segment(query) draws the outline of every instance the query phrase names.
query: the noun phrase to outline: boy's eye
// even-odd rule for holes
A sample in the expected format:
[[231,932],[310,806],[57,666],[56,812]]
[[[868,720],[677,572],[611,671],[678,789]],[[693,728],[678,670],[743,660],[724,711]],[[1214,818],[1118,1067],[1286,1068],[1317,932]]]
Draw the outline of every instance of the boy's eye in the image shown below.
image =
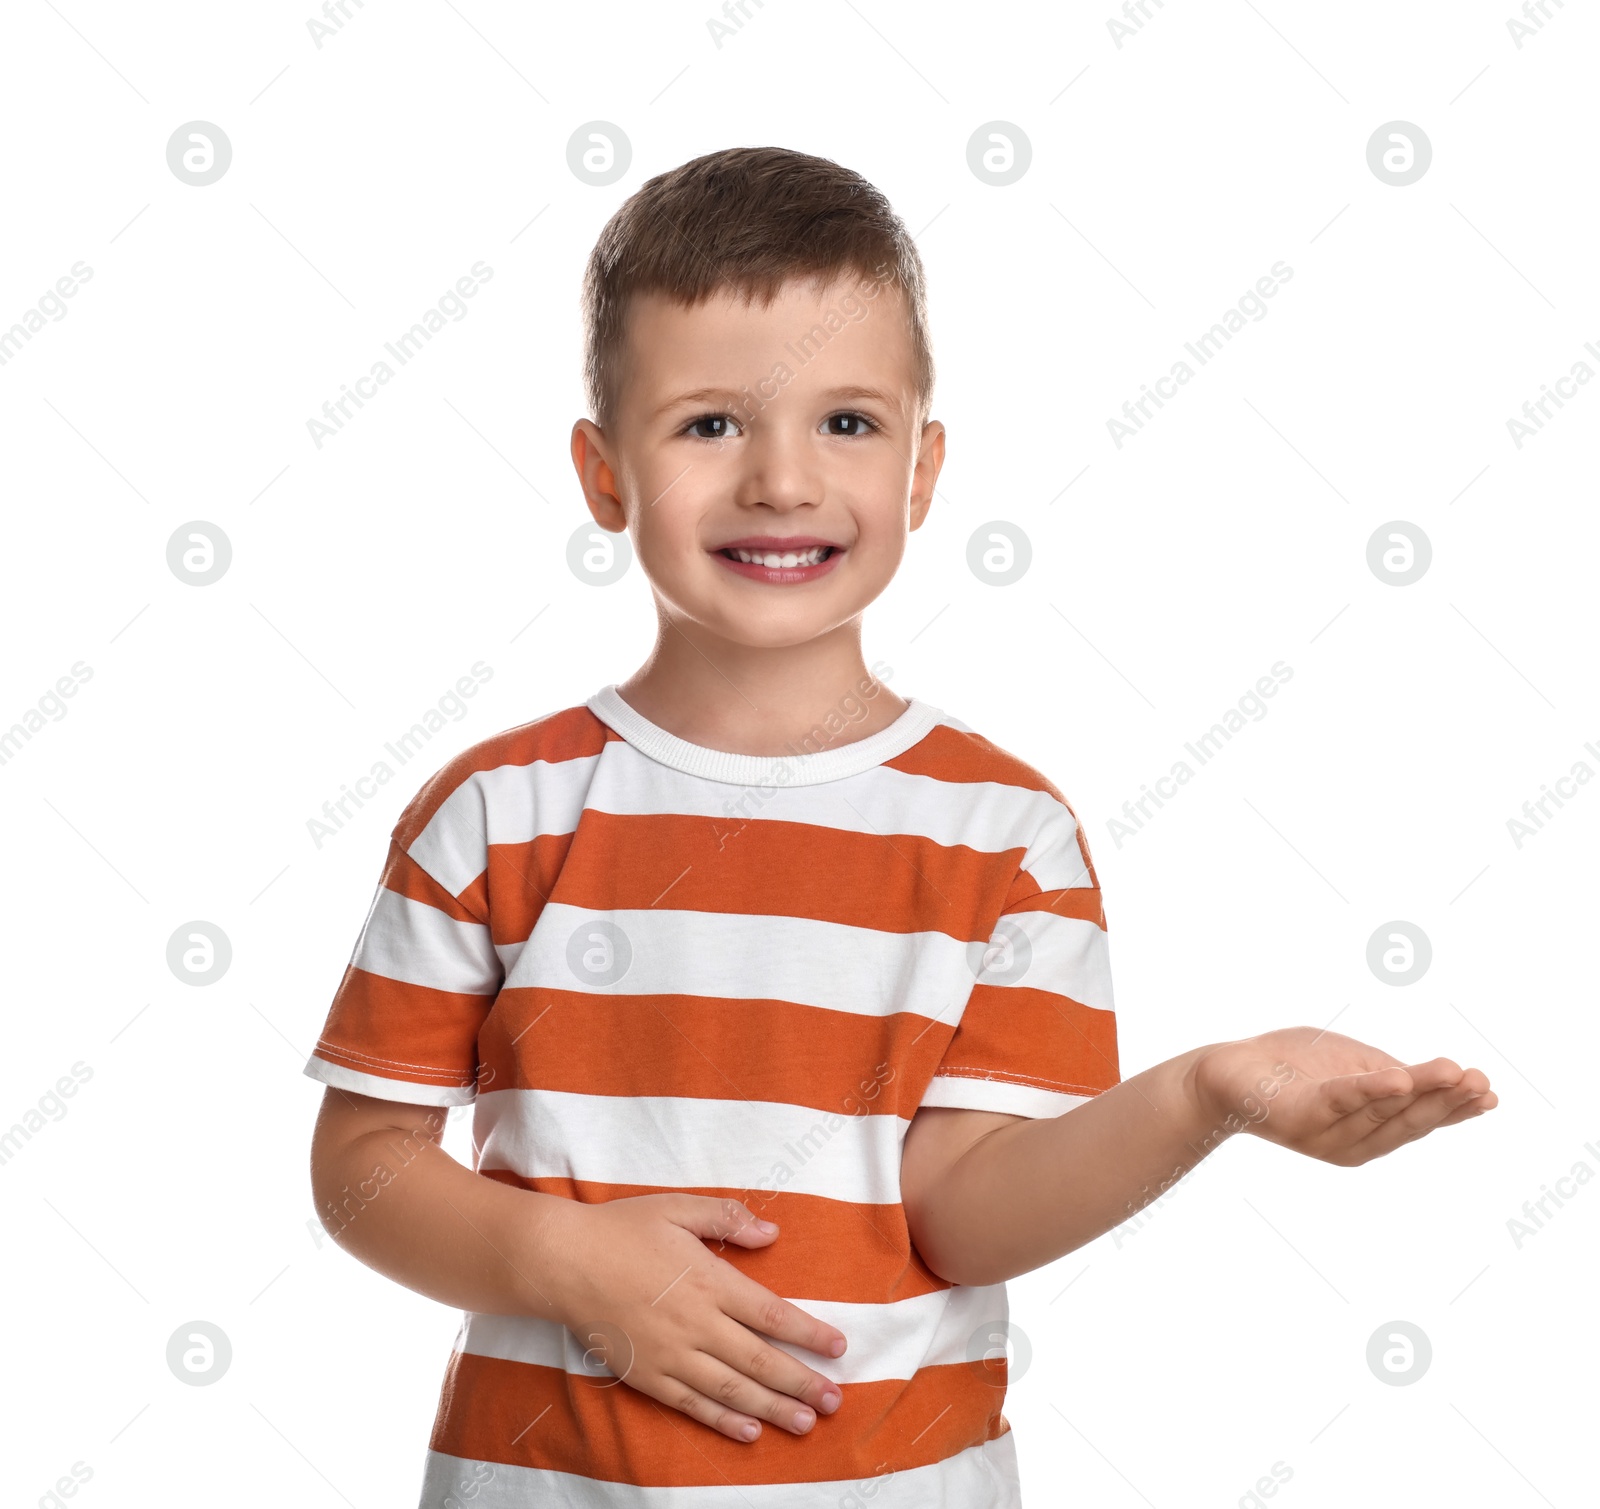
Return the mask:
[[830,436],[850,437],[864,435],[876,429],[877,425],[864,414],[850,412],[831,415],[824,423],[824,432]]
[[725,415],[703,415],[690,422],[685,431],[695,437],[713,440],[727,438],[734,432],[731,420]]

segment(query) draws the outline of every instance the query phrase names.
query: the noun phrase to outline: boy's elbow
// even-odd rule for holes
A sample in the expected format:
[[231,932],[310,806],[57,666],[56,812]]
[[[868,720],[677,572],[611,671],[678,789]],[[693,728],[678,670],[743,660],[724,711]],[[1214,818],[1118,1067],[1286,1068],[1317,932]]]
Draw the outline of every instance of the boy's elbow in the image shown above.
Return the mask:
[[993,1245],[992,1219],[973,1207],[987,1207],[982,1169],[975,1180],[971,1163],[957,1169],[981,1143],[1004,1128],[1028,1119],[1017,1115],[957,1108],[922,1107],[915,1113],[902,1145],[901,1199],[912,1242],[928,1271],[947,1282],[971,1287],[1001,1282],[1015,1273],[1002,1270],[985,1248]]
[[329,1087],[325,1092],[309,1148],[309,1173],[316,1214],[324,1229],[337,1243],[358,1211],[372,1200],[393,1175],[377,1146],[395,1144],[405,1162],[425,1145],[442,1142],[446,1113],[435,1107],[386,1101]]
[[970,1233],[970,1225],[955,1212],[929,1209],[929,1203],[937,1197],[932,1194],[915,1204],[906,1204],[904,1208],[911,1243],[924,1266],[935,1277],[951,1284],[966,1286],[979,1286],[999,1282],[1012,1275],[995,1272],[993,1262],[987,1262],[971,1241],[963,1239]]

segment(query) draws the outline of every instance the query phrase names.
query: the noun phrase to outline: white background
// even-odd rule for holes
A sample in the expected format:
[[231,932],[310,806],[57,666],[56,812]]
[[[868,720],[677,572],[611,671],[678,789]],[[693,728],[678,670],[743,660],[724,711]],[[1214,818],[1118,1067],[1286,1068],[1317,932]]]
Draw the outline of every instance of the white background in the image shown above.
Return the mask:
[[[1084,821],[1107,899],[1124,1075],[1206,1041],[1328,1022],[1411,1063],[1441,1054],[1489,1073],[1500,1108],[1352,1172],[1238,1137],[1146,1217],[1010,1285],[1033,1358],[1007,1399],[1030,1506],[1233,1506],[1279,1461],[1293,1472],[1273,1502],[1591,1503],[1596,1189],[1589,1183],[1518,1246],[1506,1223],[1579,1161],[1600,1170],[1593,1078],[1596,786],[1589,783],[1518,847],[1506,822],[1600,743],[1593,659],[1597,384],[1586,387],[1519,449],[1505,423],[1600,341],[1593,282],[1596,12],[1569,4],[1517,48],[1502,4],[1170,0],[1118,48],[1097,5],[936,10],[898,0],[771,0],[718,48],[709,2],[562,7],[371,0],[318,49],[303,7],[17,1],[6,13],[0,330],[82,259],[93,279],[0,369],[5,555],[0,728],[82,661],[93,679],[0,769],[11,1050],[0,1059],[0,1128],[22,1119],[77,1062],[93,1075],[0,1169],[8,1293],[6,1501],[31,1505],[81,1462],[83,1504],[412,1504],[457,1314],[389,1283],[316,1237],[306,1159],[320,1088],[300,1072],[352,948],[401,805],[457,749],[626,679],[647,652],[654,623],[642,575],[594,589],[567,570],[566,541],[586,518],[565,449],[580,402],[577,288],[604,220],[647,176],[728,144],[779,144],[837,157],[882,186],[916,235],[928,268],[948,463],[935,508],[867,622],[867,661],[1050,775]],[[424,352],[320,450],[305,425],[480,258],[495,276]],[[479,659],[494,678],[421,757],[318,848],[306,824]],[[1280,259],[1294,276],[1214,361],[1120,449],[1105,424]],[[1120,845],[1107,824],[1280,659],[1293,679],[1193,782]],[[215,1386],[185,1387],[165,1364],[168,1336],[199,1319],[227,1333],[234,1361]],[[985,586],[966,567],[967,540],[994,519],[1026,532],[1034,561],[1014,587]],[[594,188],[567,168],[567,138],[592,119],[619,125],[634,155],[619,183]],[[198,119],[228,134],[233,165],[208,188],[180,182],[165,161],[168,137]],[[1021,127],[1034,156],[1019,182],[995,188],[968,169],[967,139],[993,119]],[[167,968],[168,936],[199,918],[232,940],[229,973],[196,989]],[[1407,1387],[1379,1381],[1365,1361],[1369,1336],[1398,1319],[1428,1335],[1432,1367]],[[204,589],[168,570],[167,539],[195,519],[227,533],[233,565]],[[1367,939],[1398,918],[1432,940],[1429,972],[1397,988],[1368,969]],[[1398,119],[1427,133],[1433,165],[1405,188],[1368,169],[1368,137]],[[1399,519],[1432,541],[1431,569],[1397,588],[1367,566],[1368,538]]]

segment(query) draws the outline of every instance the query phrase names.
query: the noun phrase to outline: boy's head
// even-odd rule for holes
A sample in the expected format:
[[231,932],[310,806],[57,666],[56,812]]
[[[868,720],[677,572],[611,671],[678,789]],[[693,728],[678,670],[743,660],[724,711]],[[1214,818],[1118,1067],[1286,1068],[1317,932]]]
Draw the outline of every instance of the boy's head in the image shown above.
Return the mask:
[[[628,529],[661,609],[732,645],[771,649],[807,643],[834,632],[859,638],[858,614],[886,586],[929,506],[943,453],[943,427],[928,418],[933,376],[921,262],[910,237],[882,194],[858,175],[830,161],[775,147],[715,152],[648,181],[611,217],[591,255],[585,284],[586,382],[592,416],[573,428],[573,455],[593,517],[608,530]],[[819,565],[792,564],[784,576],[727,558],[725,548],[747,540],[782,558],[786,542],[819,541],[833,549]]]
[[894,284],[902,290],[912,342],[921,419],[928,417],[934,373],[926,322],[924,273],[914,242],[882,193],[860,175],[829,160],[780,148],[734,148],[709,154],[649,180],[610,218],[590,256],[584,288],[586,394],[594,421],[604,430],[612,419],[624,375],[627,307],[637,294],[658,294],[689,307],[726,291],[768,301],[786,281],[809,277],[841,282],[849,277]]

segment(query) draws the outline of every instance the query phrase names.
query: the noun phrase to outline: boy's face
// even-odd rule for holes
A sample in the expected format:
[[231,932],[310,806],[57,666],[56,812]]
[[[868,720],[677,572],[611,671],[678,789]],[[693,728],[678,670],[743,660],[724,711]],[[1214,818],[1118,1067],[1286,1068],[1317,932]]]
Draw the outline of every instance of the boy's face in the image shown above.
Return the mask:
[[[591,513],[608,531],[628,530],[662,609],[734,644],[773,649],[808,642],[853,621],[883,590],[900,564],[908,531],[922,525],[943,458],[943,425],[920,422],[909,324],[899,290],[852,274],[822,286],[806,279],[789,282],[765,307],[729,293],[688,308],[654,294],[631,303],[614,416],[604,432],[585,419],[573,428],[572,451]],[[800,555],[787,565],[738,564],[723,549],[748,540],[753,554]],[[821,542],[833,548],[819,564],[788,541]]]

